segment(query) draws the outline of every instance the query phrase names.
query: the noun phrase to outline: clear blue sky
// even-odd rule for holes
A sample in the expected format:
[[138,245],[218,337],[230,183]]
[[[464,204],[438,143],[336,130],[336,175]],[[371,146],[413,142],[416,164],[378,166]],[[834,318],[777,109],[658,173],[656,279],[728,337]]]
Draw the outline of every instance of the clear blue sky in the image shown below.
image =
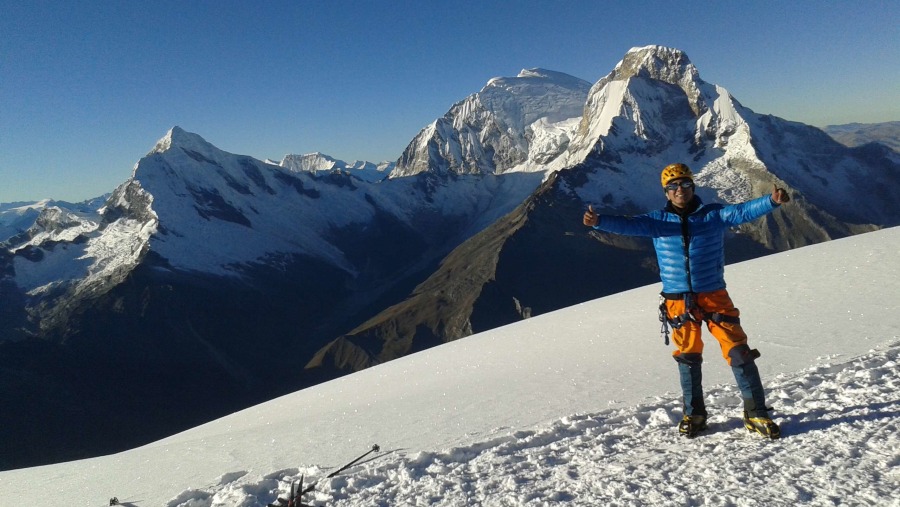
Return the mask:
[[631,47],[658,44],[685,50],[705,81],[723,86],[751,110],[816,125],[900,120],[900,1],[699,2],[641,1],[374,1],[88,0],[82,1],[0,0],[0,202],[51,198],[74,201],[99,196],[128,179],[134,164],[173,126],[178,125],[229,152],[279,160],[286,154],[319,151],[344,160],[396,160],[416,133],[463,98],[480,90],[491,77],[516,75],[522,68],[543,67],[595,82],[607,74]]

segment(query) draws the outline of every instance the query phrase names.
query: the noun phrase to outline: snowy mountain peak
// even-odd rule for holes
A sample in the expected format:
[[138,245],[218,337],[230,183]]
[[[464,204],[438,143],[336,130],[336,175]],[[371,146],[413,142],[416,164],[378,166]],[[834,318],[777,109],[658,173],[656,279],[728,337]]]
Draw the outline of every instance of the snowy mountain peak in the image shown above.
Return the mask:
[[293,172],[304,171],[314,173],[318,171],[328,171],[340,168],[345,165],[332,157],[318,152],[299,155],[295,154],[289,154],[285,156],[279,165]]
[[483,89],[453,106],[445,116],[422,130],[408,146],[389,177],[408,176],[424,172],[466,174],[497,174],[515,171],[536,171],[544,168],[528,162],[536,159],[543,163],[558,157],[568,144],[570,128],[560,126],[562,122],[581,117],[591,83],[563,73],[536,68],[523,70],[515,77],[497,77],[490,79]]
[[[581,116],[585,97],[592,86],[588,82],[560,72],[549,71],[542,69],[522,70],[516,78],[492,78],[480,93],[472,96],[466,102],[479,102],[495,119],[499,127],[512,128],[523,131],[529,126],[542,118],[552,123]],[[463,112],[476,113],[471,109],[463,108]],[[472,108],[478,108],[476,103]]]
[[703,107],[700,96],[700,89],[702,82],[699,77],[699,73],[686,54],[682,50],[655,45],[633,48],[627,52],[623,60],[619,62],[611,74],[606,77],[601,83],[613,80],[624,80],[637,76],[661,81],[678,86],[683,89],[691,102],[691,106],[696,114],[701,114]]
[[[655,79],[660,79],[675,83],[685,74],[697,71],[688,57],[682,50],[655,45],[630,49],[616,67],[614,72],[618,72],[621,79],[644,73]],[[673,80],[669,80],[664,76],[674,76],[678,76]]]
[[[589,156],[598,157],[618,165],[647,166],[646,183],[652,183],[651,174],[668,159],[690,160],[696,157],[691,153],[666,153],[665,159],[646,164],[646,155],[662,154],[685,139],[697,138],[697,121],[710,107],[706,100],[715,102],[726,91],[716,89],[700,80],[698,72],[685,53],[676,49],[659,46],[647,46],[631,49],[608,75],[597,82],[591,89],[584,108],[584,114],[571,143],[566,157],[560,157],[556,168],[583,162]],[[625,153],[640,154],[641,163],[622,164]],[[708,118],[707,124],[716,124],[716,118]]]
[[575,89],[580,88],[589,88],[591,84],[581,79],[561,72],[538,68],[522,69],[516,77],[495,77],[489,80],[485,87],[482,89],[482,93],[493,87],[508,89],[516,87],[531,87],[533,92],[535,86],[541,86],[552,85]]
[[173,126],[165,136],[158,141],[154,147],[148,154],[149,155],[156,153],[164,153],[174,147],[180,147],[196,151],[206,151],[206,148],[213,146],[200,136],[196,134],[188,132],[177,126]]
[[531,69],[522,69],[518,75],[518,77],[534,77],[553,78],[553,77],[566,79],[572,79],[572,76],[560,72],[539,68],[535,68]]

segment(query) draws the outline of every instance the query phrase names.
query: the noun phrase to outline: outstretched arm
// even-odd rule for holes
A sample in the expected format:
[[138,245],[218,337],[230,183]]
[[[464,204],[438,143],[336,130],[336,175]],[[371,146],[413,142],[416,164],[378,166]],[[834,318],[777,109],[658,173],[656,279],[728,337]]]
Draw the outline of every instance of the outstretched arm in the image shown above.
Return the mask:
[[681,235],[680,225],[676,222],[669,222],[661,219],[651,213],[637,216],[598,215],[590,205],[583,217],[583,224],[601,231],[631,236],[654,237]]
[[784,189],[773,186],[773,190],[772,194],[768,196],[764,196],[738,204],[726,206],[719,211],[719,217],[726,226],[731,227],[755,220],[760,217],[775,210],[781,205],[790,201],[790,197]]

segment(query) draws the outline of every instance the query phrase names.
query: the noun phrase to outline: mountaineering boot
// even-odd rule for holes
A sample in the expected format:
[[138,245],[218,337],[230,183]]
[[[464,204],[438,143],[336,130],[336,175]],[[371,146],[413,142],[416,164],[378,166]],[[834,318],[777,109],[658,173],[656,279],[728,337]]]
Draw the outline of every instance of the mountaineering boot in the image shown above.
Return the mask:
[[706,416],[704,415],[685,415],[679,424],[678,429],[680,434],[688,438],[692,438],[701,432],[707,429]]
[[772,440],[780,438],[780,428],[772,419],[767,416],[755,417],[751,417],[745,410],[743,420],[745,428],[749,431],[758,433],[763,436]]

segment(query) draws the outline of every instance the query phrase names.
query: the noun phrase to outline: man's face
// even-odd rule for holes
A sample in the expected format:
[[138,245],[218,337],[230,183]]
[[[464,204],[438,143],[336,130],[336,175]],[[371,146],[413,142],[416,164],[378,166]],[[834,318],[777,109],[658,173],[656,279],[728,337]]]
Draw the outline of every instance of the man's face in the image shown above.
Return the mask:
[[688,178],[679,178],[669,182],[666,186],[666,195],[668,200],[677,208],[684,208],[690,203],[694,195],[694,183]]

